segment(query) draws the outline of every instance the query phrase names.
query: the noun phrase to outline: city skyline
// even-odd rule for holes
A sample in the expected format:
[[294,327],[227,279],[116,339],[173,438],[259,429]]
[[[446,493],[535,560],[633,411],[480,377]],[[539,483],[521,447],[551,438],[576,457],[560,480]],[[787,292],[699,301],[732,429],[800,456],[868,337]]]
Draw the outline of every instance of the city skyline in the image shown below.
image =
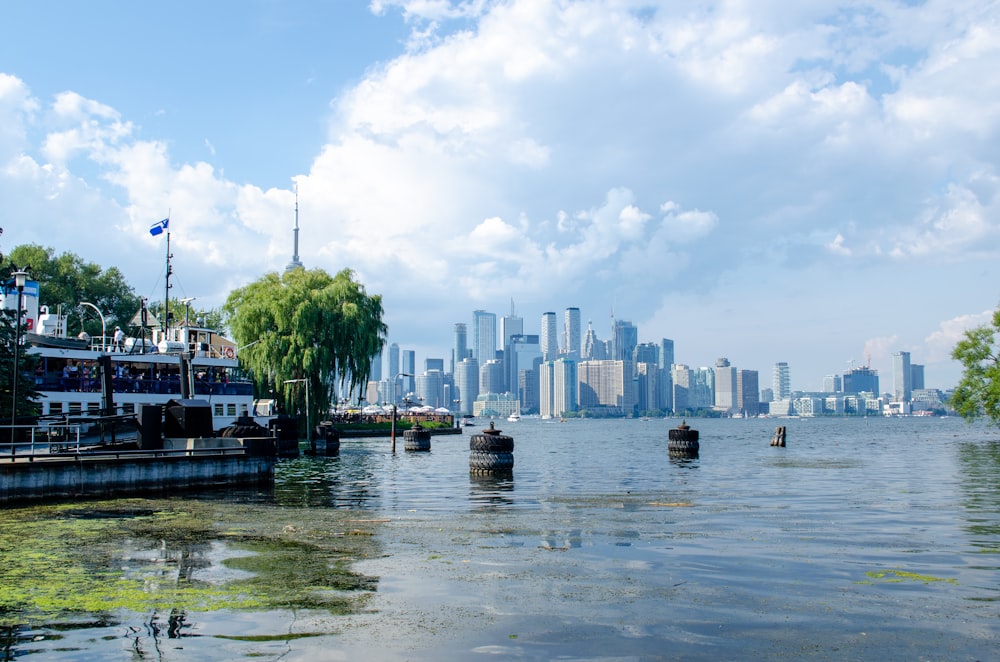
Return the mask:
[[553,331],[564,336],[566,307],[579,307],[582,346],[590,320],[602,339],[611,339],[610,317],[631,321],[644,341],[675,340],[678,360],[709,367],[720,357],[757,369],[766,384],[773,363],[788,362],[795,389],[819,390],[826,375],[869,364],[891,383],[893,355],[908,352],[930,386],[951,388],[962,373],[949,354],[966,329],[986,323],[1000,301],[1000,48],[1000,6],[989,0],[863,3],[823,0],[802,4],[634,0],[511,0],[507,2],[381,0],[365,3],[118,3],[52,0],[41,13],[34,2],[12,0],[0,25],[0,206],[4,229],[1,251],[36,243],[105,267],[116,266],[141,297],[162,298],[165,236],[150,236],[150,225],[170,217],[173,293],[205,309],[220,307],[230,292],[294,262],[331,273],[350,268],[369,294],[382,295],[390,339],[423,356],[448,357],[451,325],[479,309],[505,316],[512,298],[528,332],[547,311],[557,312]]

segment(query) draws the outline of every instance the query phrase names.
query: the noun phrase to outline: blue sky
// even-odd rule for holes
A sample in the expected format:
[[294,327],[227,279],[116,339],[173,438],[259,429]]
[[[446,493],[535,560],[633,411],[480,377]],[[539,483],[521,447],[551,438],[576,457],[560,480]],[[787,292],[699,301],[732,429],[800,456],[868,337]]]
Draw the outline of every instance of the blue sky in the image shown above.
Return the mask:
[[470,321],[474,308],[506,314],[512,298],[528,332],[537,332],[542,312],[577,306],[603,339],[609,336],[611,314],[638,325],[641,342],[673,337],[678,361],[702,367],[725,355],[738,367],[760,370],[765,385],[777,360],[791,364],[793,389],[820,389],[823,376],[870,361],[891,387],[890,355],[902,349],[925,366],[928,386],[950,388],[961,374],[949,351],[965,328],[984,323],[998,304],[1000,229],[1000,6],[995,2],[712,2],[378,0],[374,2],[8,2],[0,26],[0,250],[35,242],[107,266],[118,265],[141,295],[162,298],[163,240],[148,236],[148,225],[170,213],[175,293],[217,307],[230,290],[286,265],[291,256],[295,185],[300,192],[301,259],[309,268],[352,269],[370,292],[383,295],[391,341],[424,357],[448,357],[453,323]]

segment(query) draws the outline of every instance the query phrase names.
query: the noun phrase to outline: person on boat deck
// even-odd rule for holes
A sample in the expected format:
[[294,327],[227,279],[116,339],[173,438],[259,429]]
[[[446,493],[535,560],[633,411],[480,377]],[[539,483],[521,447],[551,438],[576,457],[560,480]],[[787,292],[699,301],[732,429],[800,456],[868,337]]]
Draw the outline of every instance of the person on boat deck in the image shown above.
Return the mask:
[[45,375],[45,369],[43,364],[40,361],[35,370],[35,382],[36,386],[42,385],[44,381]]
[[124,352],[125,350],[124,346],[125,342],[125,334],[119,326],[116,326],[113,338],[114,345],[114,349],[119,352]]

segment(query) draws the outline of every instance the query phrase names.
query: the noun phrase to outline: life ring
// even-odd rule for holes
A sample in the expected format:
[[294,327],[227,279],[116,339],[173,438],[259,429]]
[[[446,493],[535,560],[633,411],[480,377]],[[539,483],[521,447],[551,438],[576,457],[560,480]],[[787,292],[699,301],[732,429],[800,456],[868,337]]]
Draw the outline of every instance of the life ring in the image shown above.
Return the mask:
[[224,358],[229,359],[235,359],[235,352],[234,347],[228,346],[223,348],[222,352]]

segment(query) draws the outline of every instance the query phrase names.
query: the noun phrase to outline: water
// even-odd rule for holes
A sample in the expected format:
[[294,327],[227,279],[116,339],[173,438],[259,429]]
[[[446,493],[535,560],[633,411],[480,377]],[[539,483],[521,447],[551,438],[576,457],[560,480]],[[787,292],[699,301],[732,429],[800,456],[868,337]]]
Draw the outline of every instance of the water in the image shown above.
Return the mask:
[[[468,473],[468,436],[434,436],[430,453],[389,452],[388,440],[343,440],[340,458],[292,460],[279,465],[274,492],[215,495],[302,523],[339,515],[372,528],[378,551],[351,567],[379,581],[361,611],[341,616],[314,609],[186,611],[183,631],[149,632],[148,615],[121,613],[84,622],[50,640],[51,626],[33,625],[8,655],[66,659],[280,659],[284,660],[655,659],[996,659],[1000,636],[1000,433],[952,419],[690,420],[702,437],[698,459],[672,459],[666,451],[667,430],[679,421],[523,421],[497,425],[515,438],[515,469],[509,477],[476,477]],[[776,424],[787,426],[787,448],[768,446]],[[219,565],[206,562],[198,572],[220,576]]]

